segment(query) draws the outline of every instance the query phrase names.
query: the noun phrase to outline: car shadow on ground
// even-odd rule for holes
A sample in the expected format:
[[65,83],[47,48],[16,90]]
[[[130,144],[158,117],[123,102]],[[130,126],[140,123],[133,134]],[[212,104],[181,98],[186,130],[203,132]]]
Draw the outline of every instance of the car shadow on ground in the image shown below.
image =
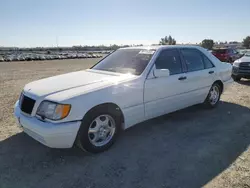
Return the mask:
[[202,187],[230,166],[236,159],[240,155],[247,149],[250,143],[250,126],[249,108],[235,104],[226,102],[222,102],[217,108],[212,110],[205,110],[200,106],[195,106],[167,115],[141,123],[125,131],[110,150],[100,154],[94,155],[82,152],[77,148],[61,150],[48,148],[38,143],[23,133],[20,133],[0,142],[0,187],[110,187]]
[[237,83],[244,85],[250,86],[250,79],[242,79]]

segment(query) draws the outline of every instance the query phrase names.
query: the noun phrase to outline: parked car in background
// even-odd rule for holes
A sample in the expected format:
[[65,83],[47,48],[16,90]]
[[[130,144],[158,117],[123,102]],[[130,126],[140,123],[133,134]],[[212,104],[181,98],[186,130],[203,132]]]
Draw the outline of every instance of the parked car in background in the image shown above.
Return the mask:
[[52,55],[53,59],[59,59],[59,55],[53,55],[53,57]]
[[212,54],[217,57],[220,61],[225,62],[233,63],[236,60],[242,56],[240,53],[233,49],[229,48],[217,48],[219,49],[214,49],[212,50]]
[[19,56],[19,61],[25,61],[25,57],[21,56]]
[[32,61],[34,59],[30,56],[26,56],[26,60],[28,61]]
[[47,60],[52,60],[53,59],[52,56],[48,55],[46,57]]
[[190,106],[201,103],[208,107],[212,108],[217,106],[222,93],[232,81],[231,75],[232,65],[227,63],[223,63],[206,50],[197,46],[185,46],[160,46],[138,47],[122,48],[109,55],[90,69],[69,73],[32,82],[26,85],[23,90],[18,101],[16,102],[14,112],[19,124],[28,135],[47,146],[54,148],[70,148],[75,142],[80,148],[94,153],[101,152],[109,148],[115,141],[120,130],[128,128],[143,121]]
[[34,60],[40,60],[40,59],[38,55],[32,55],[32,60],[36,61]]
[[0,62],[2,62],[6,60],[4,58],[0,56]]
[[15,56],[13,59],[13,61],[20,61],[20,57],[19,56]]
[[5,61],[9,62],[12,61],[13,61],[13,57],[11,56],[7,56],[5,59]]
[[43,55],[41,55],[41,60],[46,60],[46,57]]
[[247,54],[247,50],[243,49],[236,49],[236,50],[239,54],[241,57],[245,55],[246,52]]
[[37,56],[37,60],[42,60],[42,56],[40,54],[38,55]]
[[233,64],[232,78],[236,81],[240,81],[241,78],[245,78],[250,79],[250,52],[246,52],[244,56],[239,59],[236,60]]
[[38,60],[36,55],[32,54],[30,56],[32,61]]

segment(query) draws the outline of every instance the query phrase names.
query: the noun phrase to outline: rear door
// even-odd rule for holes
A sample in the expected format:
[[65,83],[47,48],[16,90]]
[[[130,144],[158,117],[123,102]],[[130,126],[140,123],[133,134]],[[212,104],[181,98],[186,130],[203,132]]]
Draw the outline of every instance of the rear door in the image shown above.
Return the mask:
[[187,98],[190,102],[190,105],[198,103],[202,103],[205,99],[212,85],[215,80],[216,71],[215,67],[209,58],[199,50],[194,48],[184,48],[180,50],[183,60],[186,66],[187,71],[186,75],[187,79],[185,80],[184,81],[188,89]]

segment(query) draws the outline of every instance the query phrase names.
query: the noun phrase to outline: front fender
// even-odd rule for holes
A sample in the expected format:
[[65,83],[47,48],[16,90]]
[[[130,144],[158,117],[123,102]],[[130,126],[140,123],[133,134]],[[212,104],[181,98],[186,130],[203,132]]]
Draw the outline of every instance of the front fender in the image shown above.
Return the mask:
[[[140,117],[144,117],[143,96],[143,83],[142,79],[135,79],[122,83],[110,85],[107,87],[100,87],[94,90],[83,93],[85,94],[76,95],[76,89],[73,94],[68,91],[64,91],[68,93],[61,94],[63,93],[58,93],[48,97],[47,99],[54,101],[59,98],[63,95],[68,95],[67,99],[63,100],[63,104],[71,104],[71,110],[67,118],[61,121],[71,121],[82,120],[86,113],[92,108],[101,104],[108,103],[112,103],[118,106],[124,115],[124,121],[126,121],[126,117],[133,118],[133,114],[139,110]],[[136,109],[136,111],[131,111],[131,109]],[[81,90],[78,87],[77,90]],[[131,120],[131,125],[133,122]],[[132,108],[136,107],[138,108]]]

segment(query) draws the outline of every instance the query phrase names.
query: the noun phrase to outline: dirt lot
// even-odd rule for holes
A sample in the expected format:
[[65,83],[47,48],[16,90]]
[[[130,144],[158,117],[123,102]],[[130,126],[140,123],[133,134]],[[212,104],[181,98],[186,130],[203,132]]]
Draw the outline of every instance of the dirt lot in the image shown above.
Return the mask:
[[146,187],[150,188],[157,187],[163,188],[170,187],[235,187],[250,188],[250,82],[245,80],[239,83],[234,83],[231,88],[224,93],[218,108],[211,110],[205,110],[200,106],[193,107],[148,121],[137,125],[124,132],[113,147],[109,151],[96,155],[87,154],[75,148],[65,150],[51,149],[44,146],[27,136],[16,126],[13,114],[13,107],[24,85],[33,80],[72,71],[88,68],[98,60],[86,59],[84,60],[72,60],[44,62],[16,62],[0,63],[0,184],[1,188],[15,187],[22,188],[34,187],[38,188],[53,187],[84,187],[88,188],[111,187],[117,188],[138,187]]

